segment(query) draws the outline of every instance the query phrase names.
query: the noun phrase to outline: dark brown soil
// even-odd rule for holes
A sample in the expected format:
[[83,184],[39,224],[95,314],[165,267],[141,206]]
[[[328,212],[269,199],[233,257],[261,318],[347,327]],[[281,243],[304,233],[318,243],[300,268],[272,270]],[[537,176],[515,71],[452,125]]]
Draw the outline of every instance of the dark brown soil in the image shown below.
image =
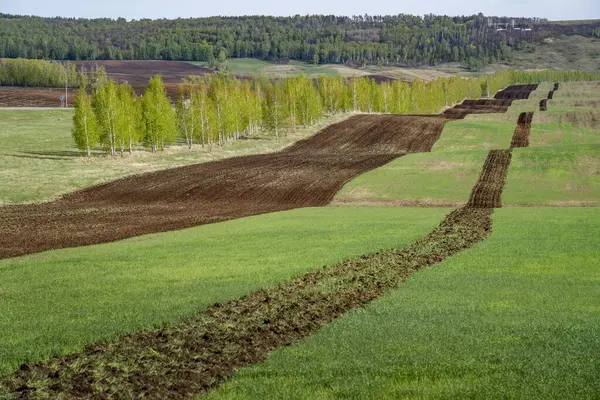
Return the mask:
[[538,85],[536,84],[526,84],[522,85],[513,85],[497,93],[494,98],[496,99],[519,100],[524,99],[528,99],[531,92],[537,89]]
[[90,71],[97,66],[104,66],[108,76],[119,83],[128,82],[140,95],[147,85],[150,78],[159,73],[165,83],[165,87],[169,95],[174,98],[177,94],[179,85],[184,82],[182,80],[190,75],[201,75],[213,73],[210,69],[184,62],[174,61],[145,61],[135,60],[127,61],[112,60],[108,61],[82,61],[74,62],[78,70],[84,69]]
[[519,115],[517,124],[511,142],[510,148],[529,147],[529,138],[532,120],[534,112],[524,112]]
[[439,137],[444,125],[450,119],[439,117],[423,117],[360,115],[325,129],[314,136],[278,153],[241,157],[171,169],[127,178],[72,193],[54,202],[0,207],[0,259],[46,250],[107,242],[143,234],[172,230],[257,214],[309,206],[322,206],[328,204],[344,183],[362,173],[382,165],[403,154],[429,151]]
[[[212,70],[184,62],[168,61],[113,61],[84,61],[74,62],[78,70],[82,68],[89,71],[95,66],[104,66],[109,77],[119,82],[128,82],[138,94],[142,94],[150,78],[157,74],[161,75],[165,83],[166,91],[172,99],[176,99],[178,89],[184,78],[190,75],[202,75],[213,72]],[[0,86],[0,107],[61,107],[60,96],[64,94],[64,88],[41,88]],[[69,89],[69,97],[75,100],[75,89]]]
[[477,182],[472,191],[468,204],[469,207],[482,207],[486,208],[491,207],[501,207],[501,194],[503,189],[511,159],[511,150],[491,150],[484,164],[483,169]]
[[542,99],[539,104],[539,110],[542,111],[547,111],[547,99]]
[[[42,88],[18,87],[0,86],[0,107],[61,107],[60,97],[65,95],[65,88]],[[75,89],[69,89],[68,94],[69,104],[71,107],[75,99]]]
[[554,91],[552,90],[550,91],[549,92],[547,98],[549,100],[553,99],[553,97]]

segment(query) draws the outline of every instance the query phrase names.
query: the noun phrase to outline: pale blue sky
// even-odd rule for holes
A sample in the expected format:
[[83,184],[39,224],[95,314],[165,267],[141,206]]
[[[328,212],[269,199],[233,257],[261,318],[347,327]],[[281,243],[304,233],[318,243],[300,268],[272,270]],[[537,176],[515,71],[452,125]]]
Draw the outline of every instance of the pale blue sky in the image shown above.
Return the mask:
[[361,0],[336,0],[332,1],[318,0],[231,0],[227,1],[149,0],[0,0],[0,12],[14,14],[74,17],[123,17],[128,19],[155,18],[197,17],[217,15],[255,15],[259,14],[274,15],[316,14],[355,15],[363,14],[378,15],[406,13],[420,15],[428,13],[452,15],[469,15],[480,12],[488,15],[544,17],[552,20],[565,19],[587,19],[600,18],[600,0],[421,0],[401,1]]

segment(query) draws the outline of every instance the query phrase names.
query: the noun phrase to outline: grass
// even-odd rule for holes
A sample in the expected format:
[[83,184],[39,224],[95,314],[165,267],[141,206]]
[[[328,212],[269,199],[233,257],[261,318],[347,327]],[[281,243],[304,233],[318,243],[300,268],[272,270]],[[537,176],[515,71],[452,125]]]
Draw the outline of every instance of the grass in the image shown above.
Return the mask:
[[[530,133],[530,146],[534,147],[539,146],[550,146],[596,144],[600,144],[600,136],[597,128],[586,127],[585,117],[591,115],[596,115],[600,116],[600,113],[587,114],[585,113],[578,113],[577,115],[583,117],[580,124],[575,125],[566,117],[564,113],[549,113],[536,117],[535,113]],[[598,123],[600,129],[600,119]]]
[[361,175],[346,184],[334,199],[336,204],[357,204],[433,205],[459,205],[467,202],[472,188],[477,181],[489,149],[509,148],[516,120],[516,116],[512,122],[502,121],[492,121],[464,120],[447,123],[440,138],[434,146],[431,153],[411,154],[397,159],[383,166]]
[[[175,322],[217,302],[236,298],[261,288],[276,284],[308,271],[346,259],[407,243],[427,233],[443,219],[446,209],[376,208],[307,208],[246,218],[179,231],[143,236],[109,244],[51,251],[19,258],[0,260],[0,376],[8,374],[22,363],[47,359],[53,356],[79,351],[87,343],[114,337],[120,334]],[[354,236],[348,232],[361,232]]]
[[381,167],[361,175],[346,184],[334,199],[334,204],[364,204],[419,205],[428,206],[465,204],[468,200],[471,189],[477,180],[484,162],[487,156],[487,151],[460,151],[449,153],[422,153],[408,155],[397,159]]
[[600,359],[594,355],[600,353],[600,271],[597,267],[600,216],[594,208],[514,208],[495,210],[494,231],[490,238],[434,267],[415,274],[403,286],[362,309],[353,311],[300,342],[272,353],[265,363],[241,370],[233,379],[207,397],[211,399],[282,398],[296,399],[461,398],[483,399],[494,398],[595,398],[600,391]]
[[525,148],[513,150],[513,155],[502,199],[504,205],[600,205],[600,144],[594,145]]
[[477,150],[500,149],[509,147],[517,119],[518,118],[514,117],[509,121],[490,121],[468,120],[461,120],[448,123],[445,126],[441,136],[432,148],[432,152],[446,152],[472,150]]
[[[344,76],[361,75],[360,71],[340,65],[316,65],[294,60],[289,61],[287,64],[279,64],[263,60],[247,58],[233,58],[227,60],[227,66],[232,74],[240,76],[258,76],[262,75],[274,78],[296,76],[302,74],[310,76],[323,75],[335,76],[340,74]],[[207,62],[192,62],[192,64],[207,67]]]
[[90,161],[83,153],[75,148],[71,138],[72,110],[0,110],[0,183],[0,204],[46,201],[75,190],[129,175],[196,163],[216,160],[228,157],[277,151],[300,139],[310,136],[325,126],[345,119],[348,115],[340,114],[323,119],[316,125],[307,129],[301,128],[276,142],[272,136],[255,136],[248,140],[231,141],[222,147],[213,147],[212,152],[206,147],[195,146],[192,150],[183,145],[175,145],[158,154],[153,154],[145,149],[137,149],[132,156],[127,154],[123,157],[110,158],[98,149]]
[[536,44],[534,49],[528,48],[513,53],[514,57],[510,64],[513,67],[521,69],[548,69],[571,70],[598,71],[600,64],[600,51],[598,50],[600,42],[599,38],[589,38],[576,35],[547,38],[543,43]]

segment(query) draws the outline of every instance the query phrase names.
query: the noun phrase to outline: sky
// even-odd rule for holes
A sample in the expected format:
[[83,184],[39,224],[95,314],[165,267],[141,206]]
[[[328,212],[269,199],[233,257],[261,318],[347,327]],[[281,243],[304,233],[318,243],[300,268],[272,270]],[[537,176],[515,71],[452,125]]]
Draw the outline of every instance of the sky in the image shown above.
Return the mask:
[[371,15],[407,14],[420,15],[426,14],[449,15],[471,15],[481,12],[486,15],[547,18],[551,20],[600,19],[600,1],[596,0],[431,0],[386,0],[303,0],[299,1],[273,0],[227,0],[223,1],[191,0],[103,0],[99,1],[63,0],[0,0],[0,12],[11,14],[91,18],[102,17],[134,19],[147,18],[178,18],[199,17],[219,15],[281,15],[285,16],[298,14]]

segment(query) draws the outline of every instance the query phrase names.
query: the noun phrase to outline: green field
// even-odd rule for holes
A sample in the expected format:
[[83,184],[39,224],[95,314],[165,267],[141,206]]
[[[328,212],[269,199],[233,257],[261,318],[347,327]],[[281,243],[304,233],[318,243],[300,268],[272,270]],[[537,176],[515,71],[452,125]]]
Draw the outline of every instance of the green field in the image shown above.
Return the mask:
[[600,234],[600,215],[595,208],[513,208],[495,210],[493,233],[486,241],[431,268],[417,273],[401,287],[364,308],[351,312],[295,345],[274,352],[265,363],[242,370],[234,378],[208,397],[212,399],[287,398],[292,399],[464,398],[482,399],[497,398],[595,398],[599,392],[600,348],[600,271],[598,267],[598,238]]
[[581,145],[577,146],[545,147],[517,149],[513,150],[513,158],[509,169],[506,186],[503,195],[503,205],[561,205],[565,206],[574,205],[599,205],[600,195],[600,145]]
[[[273,78],[282,77],[289,77],[303,74],[309,76],[323,75],[334,76],[340,75],[344,76],[365,75],[366,73],[346,67],[342,65],[315,65],[299,61],[291,60],[285,64],[278,64],[263,60],[247,58],[235,58],[226,60],[226,65],[228,69],[233,75],[242,76],[264,76]],[[207,67],[209,63],[203,62],[190,62],[193,64]]]
[[[81,350],[85,344],[129,332],[175,322],[219,301],[228,300],[289,279],[305,272],[349,258],[405,244],[425,234],[439,223],[450,210],[445,209],[376,208],[307,208],[246,218],[179,231],[143,236],[109,244],[52,251],[0,261],[0,376],[8,374],[24,362],[33,362]],[[361,232],[355,236],[347,232]]]
[[214,146],[210,151],[208,147],[195,146],[190,150],[184,144],[170,146],[162,154],[152,154],[148,149],[138,148],[133,155],[126,154],[122,157],[110,158],[98,148],[91,160],[87,160],[84,153],[75,148],[71,136],[72,110],[0,110],[0,183],[0,204],[6,204],[43,201],[52,199],[69,192],[124,176],[207,161],[217,160],[228,157],[277,151],[300,139],[310,136],[327,125],[347,118],[349,114],[340,114],[326,117],[310,128],[300,128],[276,141],[270,136],[253,136],[252,140],[240,140],[227,142],[223,147]]
[[[514,149],[500,208],[494,211],[492,234],[479,244],[415,274],[399,287],[364,307],[351,311],[293,345],[272,352],[267,362],[244,368],[207,398],[377,399],[382,398],[571,398],[592,399],[600,393],[600,341],[600,272],[598,268],[600,227],[600,146],[596,83],[563,83],[546,113],[538,113],[538,103],[553,85],[545,82],[528,100],[516,101],[506,114],[476,115],[447,124],[432,152],[406,155],[346,183],[330,207],[300,209],[249,217],[182,230],[137,237],[113,243],[45,252],[0,261],[0,377],[10,376],[21,365],[81,351],[86,344],[118,338],[122,334],[174,324],[216,303],[234,299],[317,269],[383,249],[400,248],[429,233],[456,206],[466,203],[490,149],[508,149],[519,112],[535,111],[529,147]],[[347,115],[329,118],[311,130],[299,131],[277,142],[268,137],[236,141],[212,150],[172,146],[159,156],[139,148],[133,156],[109,158],[98,149],[90,161],[74,148],[70,137],[71,111],[0,111],[0,204],[48,200],[72,190],[126,175],[238,155],[275,151]],[[262,71],[273,64],[240,60],[239,70]]]
[[526,111],[535,111],[530,136],[530,148],[513,150],[513,156],[502,201],[504,206],[560,205],[565,206],[600,205],[600,108],[578,107],[573,104],[584,101],[591,92],[583,82],[562,83],[556,94],[557,99],[566,98],[571,99],[571,105],[560,111],[539,112],[539,100],[546,97],[553,84],[544,82],[527,100],[515,101],[506,114],[490,114],[470,115],[467,119],[448,123],[430,153],[413,154],[402,157],[356,178],[344,186],[335,199],[335,204],[350,205],[354,204],[421,205],[427,206],[464,204],[468,200],[470,191],[478,177],[489,149],[504,149],[509,147],[519,113]]
[[409,205],[432,206],[453,206],[463,204],[468,201],[471,189],[477,180],[484,162],[487,156],[487,150],[473,150],[447,153],[427,153],[411,154],[397,159],[381,167],[363,174],[346,184],[333,200],[335,205],[353,205],[357,204],[376,205]]

